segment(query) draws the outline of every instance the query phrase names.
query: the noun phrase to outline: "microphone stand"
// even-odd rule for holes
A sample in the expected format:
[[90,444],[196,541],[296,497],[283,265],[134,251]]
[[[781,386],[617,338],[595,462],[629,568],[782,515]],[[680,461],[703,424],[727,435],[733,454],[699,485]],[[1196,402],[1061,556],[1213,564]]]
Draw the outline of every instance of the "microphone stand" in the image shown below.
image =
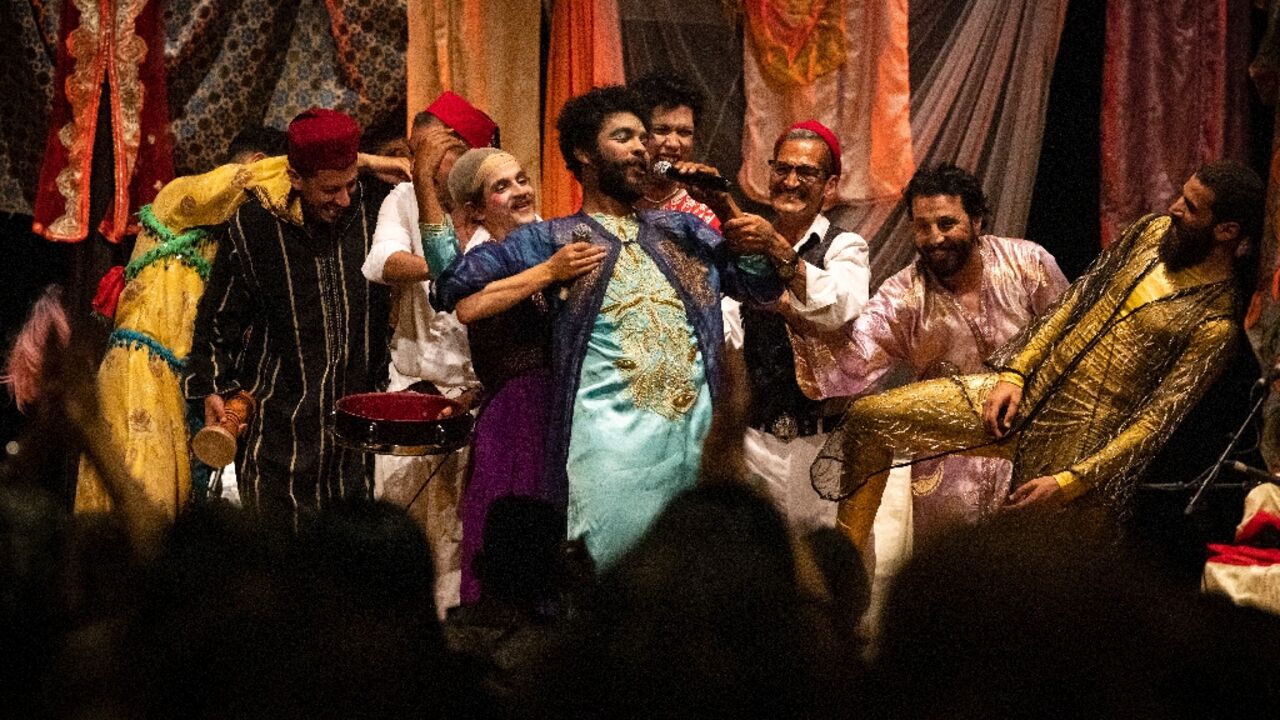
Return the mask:
[[[1188,516],[1192,514],[1202,495],[1221,473],[1223,466],[1228,464],[1226,459],[1234,450],[1244,432],[1256,419],[1261,408],[1269,394],[1265,389],[1254,403],[1249,413],[1240,426],[1230,437],[1230,441],[1217,460],[1204,476],[1193,496],[1188,503],[1184,510],[1184,515]],[[1260,383],[1265,387],[1265,377]],[[1196,484],[1193,480],[1191,484]]]

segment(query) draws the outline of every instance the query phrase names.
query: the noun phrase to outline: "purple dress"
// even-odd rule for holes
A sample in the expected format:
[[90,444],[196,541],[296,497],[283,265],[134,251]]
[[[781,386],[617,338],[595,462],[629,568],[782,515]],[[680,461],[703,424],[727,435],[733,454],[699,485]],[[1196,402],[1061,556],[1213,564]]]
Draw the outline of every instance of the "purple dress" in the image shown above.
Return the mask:
[[495,499],[509,494],[542,498],[562,510],[565,503],[565,489],[549,487],[544,471],[547,413],[550,402],[550,319],[542,304],[528,299],[503,314],[475,322],[468,327],[473,368],[489,394],[479,412],[474,429],[471,466],[459,508],[462,524],[460,601],[466,605],[480,598],[480,585],[475,573],[475,559],[482,546],[483,530],[489,507]]

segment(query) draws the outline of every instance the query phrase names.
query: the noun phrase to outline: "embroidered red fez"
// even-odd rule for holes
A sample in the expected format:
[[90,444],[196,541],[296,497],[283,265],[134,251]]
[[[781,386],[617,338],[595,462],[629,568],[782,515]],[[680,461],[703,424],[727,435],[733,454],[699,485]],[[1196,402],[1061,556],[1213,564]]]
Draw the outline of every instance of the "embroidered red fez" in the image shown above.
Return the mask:
[[310,174],[323,169],[338,170],[345,169],[356,163],[361,130],[356,121],[343,112],[314,107],[301,113],[292,120],[287,130],[288,160],[291,167],[299,173]]
[[810,119],[790,126],[780,137],[780,142],[791,130],[809,130],[819,135],[830,151],[833,161],[833,175],[840,175],[842,168],[842,153],[840,144],[834,133],[826,126],[814,119]]
[[497,125],[487,114],[472,105],[462,97],[450,91],[445,91],[427,107],[425,111],[438,118],[473,148],[479,148],[495,145]]

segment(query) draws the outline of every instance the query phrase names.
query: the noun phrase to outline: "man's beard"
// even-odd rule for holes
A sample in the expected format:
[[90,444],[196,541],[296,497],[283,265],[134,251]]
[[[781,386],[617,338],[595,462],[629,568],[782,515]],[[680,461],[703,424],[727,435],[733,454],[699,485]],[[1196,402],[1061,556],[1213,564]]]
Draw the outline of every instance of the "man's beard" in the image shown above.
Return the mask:
[[936,278],[943,279],[949,278],[966,266],[977,244],[977,234],[971,231],[968,240],[961,246],[953,245],[946,248],[947,252],[938,258],[932,257],[928,251],[920,252],[921,261]]
[[601,192],[610,197],[628,205],[634,205],[643,195],[643,187],[639,184],[634,184],[628,179],[627,171],[634,161],[630,160],[611,162],[597,156],[597,166],[599,170],[598,182]]
[[1173,218],[1169,228],[1161,239],[1158,249],[1158,256],[1165,265],[1167,270],[1176,271],[1195,265],[1206,259],[1212,250],[1213,244],[1212,225],[1197,229],[1188,228],[1177,219]]

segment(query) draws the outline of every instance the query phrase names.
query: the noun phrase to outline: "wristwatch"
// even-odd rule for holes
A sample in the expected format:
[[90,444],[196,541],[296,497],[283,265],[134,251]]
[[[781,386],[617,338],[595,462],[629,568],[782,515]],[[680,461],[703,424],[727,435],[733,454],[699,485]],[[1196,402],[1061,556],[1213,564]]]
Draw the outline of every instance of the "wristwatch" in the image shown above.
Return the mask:
[[784,282],[793,279],[798,271],[800,262],[800,256],[793,251],[789,258],[776,266],[776,270],[777,274]]

